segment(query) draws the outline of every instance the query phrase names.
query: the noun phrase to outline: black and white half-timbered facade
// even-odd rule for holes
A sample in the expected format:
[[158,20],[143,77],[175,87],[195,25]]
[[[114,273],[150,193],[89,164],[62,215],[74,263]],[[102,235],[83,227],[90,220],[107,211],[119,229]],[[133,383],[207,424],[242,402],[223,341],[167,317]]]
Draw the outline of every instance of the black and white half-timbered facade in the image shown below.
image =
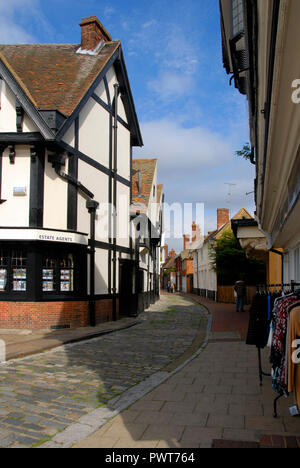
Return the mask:
[[[107,320],[117,320],[119,316],[120,271],[138,260],[131,236],[130,209],[132,190],[132,148],[143,144],[120,42],[114,41],[96,17],[89,17],[81,21],[81,45],[0,45],[0,307],[0,328],[49,328],[85,326]],[[123,305],[122,313],[136,314],[134,299],[128,313]]]

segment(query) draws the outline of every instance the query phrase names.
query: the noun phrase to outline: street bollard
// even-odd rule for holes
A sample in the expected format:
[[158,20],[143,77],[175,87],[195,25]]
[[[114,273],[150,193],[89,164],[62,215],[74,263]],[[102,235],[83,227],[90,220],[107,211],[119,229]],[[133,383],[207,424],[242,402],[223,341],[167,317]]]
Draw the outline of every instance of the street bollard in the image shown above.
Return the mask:
[[1,340],[0,341],[0,364],[2,364],[6,362],[6,345],[5,341]]

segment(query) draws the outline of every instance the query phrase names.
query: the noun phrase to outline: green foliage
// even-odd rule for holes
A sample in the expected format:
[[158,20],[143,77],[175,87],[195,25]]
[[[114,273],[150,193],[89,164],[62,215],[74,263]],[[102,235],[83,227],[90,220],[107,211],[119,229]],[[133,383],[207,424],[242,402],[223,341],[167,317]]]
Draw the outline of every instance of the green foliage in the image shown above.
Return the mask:
[[163,275],[166,276],[167,276],[172,273],[176,271],[175,270],[174,268],[170,268],[165,270],[164,269]]
[[216,244],[210,247],[210,256],[213,267],[217,274],[218,280],[218,284],[223,286],[232,285],[238,280],[244,279],[248,285],[255,285],[261,283],[265,283],[266,273],[266,267],[264,263],[254,259],[248,259],[239,242],[232,232],[225,232],[222,236],[216,243]]
[[236,155],[240,157],[242,157],[247,160],[250,160],[251,158],[252,151],[251,150],[250,143],[246,143],[243,148],[242,150],[236,151]]

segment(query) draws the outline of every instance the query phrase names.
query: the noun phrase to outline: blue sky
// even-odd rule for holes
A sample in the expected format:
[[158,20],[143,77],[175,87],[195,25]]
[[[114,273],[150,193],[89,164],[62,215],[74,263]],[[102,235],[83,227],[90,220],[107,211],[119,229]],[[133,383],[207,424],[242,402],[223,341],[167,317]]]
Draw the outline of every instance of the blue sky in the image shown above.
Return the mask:
[[[229,86],[229,79],[222,65],[220,26],[218,0],[135,0],[102,2],[98,0],[12,0],[0,0],[0,43],[80,43],[80,19],[96,14],[114,40],[121,40],[134,99],[144,141],[144,148],[134,150],[134,157],[158,158],[159,182],[164,184],[165,202],[205,203],[205,231],[216,228],[216,209],[229,207],[228,187],[225,183],[233,183],[230,209],[233,214],[242,206],[254,213],[253,195],[245,195],[253,190],[254,166],[242,159],[236,157],[234,153],[248,141],[248,120],[246,100],[235,88]],[[182,240],[170,240],[169,244],[178,250],[182,248]]]

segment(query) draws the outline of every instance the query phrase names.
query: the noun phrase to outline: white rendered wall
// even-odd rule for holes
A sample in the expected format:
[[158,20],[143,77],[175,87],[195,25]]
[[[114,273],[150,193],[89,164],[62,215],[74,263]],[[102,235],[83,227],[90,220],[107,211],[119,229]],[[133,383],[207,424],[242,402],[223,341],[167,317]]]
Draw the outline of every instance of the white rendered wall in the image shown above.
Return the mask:
[[[2,183],[1,198],[8,201],[0,205],[0,220],[1,226],[14,227],[29,227],[29,209],[30,187],[30,151],[28,147],[24,146],[15,146],[15,164],[10,164],[9,155],[8,157],[9,150],[7,149],[3,152],[2,167]],[[26,196],[13,196],[13,187],[26,187]]]
[[96,249],[95,256],[95,294],[108,294],[108,250]]
[[117,203],[117,244],[125,247],[129,247],[130,233],[130,213],[129,209],[130,201],[130,188],[121,183],[117,183],[117,192],[118,196]]
[[[96,222],[102,223],[100,227],[96,225],[96,240],[106,242],[108,242],[108,235],[106,227],[103,224],[106,218],[101,216],[101,204],[107,204],[108,200],[108,187],[109,177],[105,174],[81,160],[78,160],[78,180],[94,194],[94,200],[100,204],[100,213],[97,213],[97,217]],[[90,216],[86,207],[87,197],[79,189],[78,194],[78,231],[82,232],[89,233],[90,229]],[[105,210],[103,212],[105,216]]]
[[4,80],[0,80],[0,85],[1,93],[0,100],[1,104],[0,117],[0,132],[16,132],[16,100],[15,96],[7,85]]
[[79,115],[79,150],[91,158],[109,168],[109,113],[94,100],[91,97]]
[[[67,228],[67,217],[68,195],[68,185],[67,181],[63,180],[56,174],[52,164],[48,162],[48,157],[46,154],[45,163],[44,188],[44,228],[48,228],[66,230]],[[61,169],[65,172],[68,173],[68,160],[66,160],[66,166]]]
[[122,124],[118,123],[118,157],[117,161],[118,165],[118,174],[127,180],[130,180],[130,153],[131,149],[130,144],[130,133]]

